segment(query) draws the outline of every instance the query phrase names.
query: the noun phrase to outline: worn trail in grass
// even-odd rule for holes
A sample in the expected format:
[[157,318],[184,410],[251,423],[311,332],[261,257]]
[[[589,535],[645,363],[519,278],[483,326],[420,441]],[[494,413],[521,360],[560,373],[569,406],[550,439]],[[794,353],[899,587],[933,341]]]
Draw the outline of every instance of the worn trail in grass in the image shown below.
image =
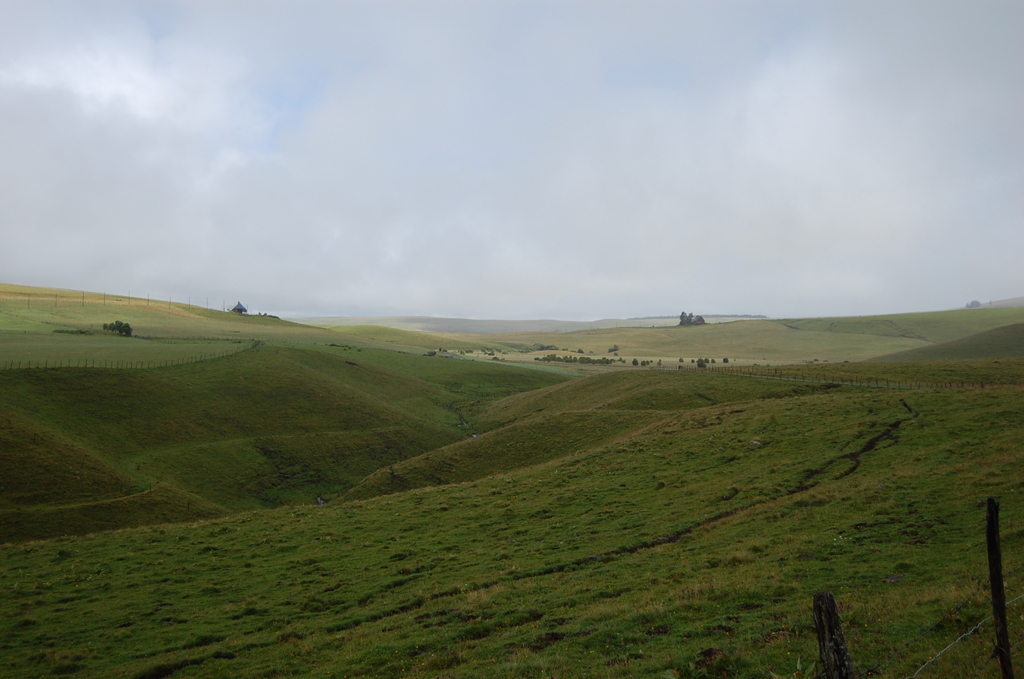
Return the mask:
[[[1020,388],[900,392],[839,387],[782,394],[742,392],[776,386],[736,377],[736,395],[726,396],[721,375],[650,374],[652,392],[719,392],[720,402],[672,409],[667,393],[655,400],[656,420],[610,442],[482,479],[353,502],[248,513],[211,522],[156,527],[7,547],[0,554],[0,605],[9,624],[4,657],[12,677],[76,670],[80,676],[303,676],[602,677],[660,676],[669,669],[686,676],[769,677],[769,671],[793,675],[797,659],[817,656],[809,609],[813,591],[831,589],[840,600],[857,669],[871,667],[959,602],[985,578],[983,498],[992,494],[1003,499],[1003,548],[1008,570],[1024,561],[1019,448],[1024,401]],[[903,677],[989,612],[981,598],[881,668],[881,676]],[[969,677],[988,652],[966,644],[936,665],[931,676]],[[607,378],[592,378],[535,397],[584,402],[570,391]],[[490,408],[527,408],[525,394]],[[1024,591],[1024,576],[1006,582],[1011,598]],[[647,399],[641,386],[624,403],[636,405]],[[1024,632],[1014,617],[1010,634]]]

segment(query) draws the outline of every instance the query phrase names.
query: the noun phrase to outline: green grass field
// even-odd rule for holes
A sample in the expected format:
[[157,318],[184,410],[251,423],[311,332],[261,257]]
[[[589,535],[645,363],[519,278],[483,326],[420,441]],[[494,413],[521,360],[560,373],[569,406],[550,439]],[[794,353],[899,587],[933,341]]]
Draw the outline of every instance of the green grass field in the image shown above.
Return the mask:
[[[0,284],[0,369],[31,363],[70,365],[131,363],[152,364],[213,356],[236,350],[254,340],[312,344],[337,342],[337,335],[323,329],[260,316],[247,317],[182,304],[141,300],[63,290],[59,291]],[[102,326],[117,320],[132,324],[135,336],[127,338],[103,331]],[[357,340],[349,344],[371,345]]]
[[[574,354],[581,348],[587,356],[614,356],[608,349],[618,347],[618,357],[661,360],[671,362],[700,358],[727,358],[738,364],[814,362],[861,361],[911,350],[927,351],[941,344],[1024,321],[1024,309],[1009,308],[952,311],[865,317],[783,320],[751,320],[692,327],[616,328],[559,333],[526,332],[479,335],[426,333],[378,326],[331,326],[331,330],[350,338],[379,342],[407,350],[447,349],[452,351],[499,352],[508,360],[529,361],[549,353]],[[983,358],[992,356],[992,352],[982,355],[947,356],[951,358]],[[535,350],[538,345],[557,348]]]
[[463,419],[488,400],[564,380],[555,375],[503,365],[463,362],[437,370],[443,360],[417,356],[389,357],[370,349],[264,345],[221,358],[163,368],[119,370],[73,368],[0,371],[0,433],[5,445],[0,461],[0,540],[22,539],[190,518],[193,508],[210,515],[336,497],[376,469],[471,435]]
[[[730,323],[690,327],[646,328],[622,328],[580,331],[569,333],[517,333],[513,335],[444,336],[370,326],[335,327],[331,329],[345,337],[366,338],[387,338],[397,346],[443,347],[451,350],[494,349],[506,351],[510,360],[529,360],[555,351],[558,355],[583,349],[587,355],[612,356],[609,348],[619,345],[619,356],[625,358],[676,360],[703,357],[728,358],[732,361],[749,362],[757,361],[788,362],[807,360],[861,360],[897,351],[927,346],[927,342],[918,339],[870,334],[841,333],[811,330],[794,330],[770,321],[739,321]],[[530,350],[536,345],[553,346],[558,349]]]
[[1024,356],[1024,323],[1018,323],[987,330],[976,334],[935,345],[906,351],[881,357],[874,360],[893,361],[947,361],[965,359],[979,359]]
[[[809,607],[812,592],[827,588],[838,595],[858,671],[880,662],[954,607],[986,578],[982,502],[988,494],[1003,498],[1003,555],[1009,571],[1024,563],[1024,510],[1018,501],[1022,410],[1021,388],[907,392],[846,387],[782,390],[750,378],[677,372],[641,374],[623,409],[638,412],[649,397],[645,426],[622,426],[623,436],[486,478],[359,501],[245,513],[233,517],[3,547],[0,572],[7,674],[147,677],[282,676],[577,677],[692,676],[763,677],[792,674],[817,654]],[[874,676],[904,677],[988,613],[985,596],[977,596],[953,618],[901,651]],[[971,677],[989,650],[969,642],[944,657],[923,676]],[[546,398],[600,402],[615,374],[562,386],[597,392]],[[491,409],[523,409],[528,396],[515,396]],[[668,407],[675,401],[703,402],[700,394],[721,400],[702,407]],[[1024,591],[1021,572],[1006,581],[1010,598]],[[1017,604],[1011,617],[1011,635],[1024,633]]]
[[876,316],[798,319],[775,321],[788,327],[806,331],[839,333],[844,334],[867,334],[885,337],[898,337],[921,340],[933,344],[943,343],[962,338],[1002,326],[1024,322],[1024,308],[966,309],[950,311],[900,314]]
[[[905,678],[989,615],[983,501],[993,495],[1002,502],[1002,544],[1008,599],[1024,596],[1024,448],[1024,357],[1017,357],[1019,309],[992,309],[868,318],[738,322],[713,326],[455,337],[368,327],[326,329],[178,306],[149,309],[81,293],[0,285],[0,442],[0,677],[402,677],[792,678],[816,675],[817,646],[810,607],[813,592],[829,589],[837,595],[857,676]],[[589,366],[535,363],[534,343],[604,355],[616,343],[622,357],[728,357],[742,372]],[[990,622],[920,673],[919,678],[995,679]],[[1024,637],[1024,599],[1010,605],[1010,638]],[[130,321],[139,339],[104,334],[101,325],[116,319]],[[467,360],[423,355],[442,347]],[[36,356],[48,367],[10,367]]]

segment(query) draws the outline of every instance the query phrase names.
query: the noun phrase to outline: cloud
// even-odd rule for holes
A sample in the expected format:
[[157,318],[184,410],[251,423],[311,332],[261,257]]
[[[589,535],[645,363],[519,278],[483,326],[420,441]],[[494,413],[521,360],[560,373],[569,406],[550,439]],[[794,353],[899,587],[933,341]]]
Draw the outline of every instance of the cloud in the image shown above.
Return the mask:
[[55,19],[50,5],[17,8],[0,27],[0,238],[0,267],[11,282],[243,299],[256,310],[313,314],[405,313],[516,318],[544,316],[571,319],[677,313],[679,308],[792,315],[877,312],[957,306],[967,299],[1021,295],[1022,135],[1021,46],[1012,31],[1021,11],[1008,5],[850,5],[710,3],[583,6],[567,2],[535,4],[208,4],[75,5],[75,21]]

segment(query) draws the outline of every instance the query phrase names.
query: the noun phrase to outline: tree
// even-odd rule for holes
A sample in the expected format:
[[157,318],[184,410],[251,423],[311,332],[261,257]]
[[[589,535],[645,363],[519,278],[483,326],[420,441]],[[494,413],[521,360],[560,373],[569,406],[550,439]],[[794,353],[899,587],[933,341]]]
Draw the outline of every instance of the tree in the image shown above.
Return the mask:
[[696,361],[697,368],[702,369],[705,367],[705,362],[703,358],[702,358]]
[[681,326],[693,325],[693,320],[694,316],[692,313],[688,314],[685,311],[680,314],[680,321],[678,325]]
[[115,321],[115,322],[107,324],[108,323],[103,324],[103,329],[127,337],[131,337],[133,332],[130,324],[121,322],[120,320]]
[[728,363],[729,361],[729,359],[727,358],[723,358],[722,362],[724,363]]
[[639,362],[635,357],[632,361],[632,365],[637,366],[639,365]]

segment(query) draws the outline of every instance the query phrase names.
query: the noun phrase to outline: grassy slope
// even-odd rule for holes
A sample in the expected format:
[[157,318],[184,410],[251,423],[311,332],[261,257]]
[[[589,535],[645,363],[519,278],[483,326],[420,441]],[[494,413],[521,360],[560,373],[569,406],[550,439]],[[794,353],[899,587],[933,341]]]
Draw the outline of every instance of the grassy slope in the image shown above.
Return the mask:
[[905,351],[874,359],[882,361],[946,361],[962,359],[978,359],[1016,357],[1024,356],[1024,323],[1011,324],[932,346]]
[[744,402],[750,399],[773,398],[811,392],[829,387],[773,381],[707,380],[695,373],[632,371],[570,382],[514,396],[492,404],[480,413],[479,422],[489,432],[474,439],[467,439],[390,466],[370,475],[345,495],[346,499],[362,499],[432,485],[469,481],[608,445],[612,441],[631,436],[672,414],[706,407],[711,404]]
[[[252,339],[290,342],[326,344],[337,340],[337,335],[327,330],[266,317],[246,317],[184,305],[152,302],[147,308],[145,300],[108,296],[105,303],[101,295],[86,292],[84,306],[79,292],[57,291],[0,284],[0,367],[13,363],[32,361],[78,365],[85,362],[124,361],[161,362],[193,357],[215,355],[236,350]],[[137,338],[124,338],[103,332],[102,325],[116,320],[131,323]],[[352,342],[368,347],[373,343],[356,340]],[[58,304],[53,303],[53,294],[58,294]]]
[[[817,657],[809,608],[812,592],[828,588],[839,597],[857,672],[881,661],[950,609],[985,579],[982,499],[1002,496],[1003,551],[1007,572],[1024,562],[1024,504],[1018,501],[1024,397],[1020,388],[902,392],[844,387],[765,399],[762,382],[737,376],[673,374],[656,377],[666,396],[653,400],[656,423],[607,444],[509,473],[459,485],[416,490],[362,502],[259,512],[224,519],[4,547],[0,553],[0,606],[6,626],[4,674],[26,676],[77,671],[77,676],[146,677],[284,676],[607,677],[660,676],[667,670],[699,677],[689,663],[717,657],[710,676],[767,677],[769,669],[792,676],[797,660]],[[980,596],[944,625],[905,648],[875,676],[904,677],[990,611]],[[965,642],[930,669],[930,675],[966,679],[989,657],[987,648]],[[694,393],[720,393],[730,401],[695,409],[663,407],[674,388],[683,400]],[[1008,575],[1008,594],[1019,595],[1024,575]],[[1024,630],[1013,608],[1011,639]],[[523,396],[502,407],[526,407]],[[641,406],[642,390],[626,400]]]
[[443,335],[372,326],[335,327],[331,329],[349,337],[374,340],[406,347],[460,349],[503,349],[516,352],[537,344],[556,346],[560,350],[573,352],[581,348],[589,355],[608,356],[608,348],[618,345],[621,357],[685,359],[700,357],[746,361],[787,362],[821,360],[839,361],[843,360],[858,361],[906,350],[923,348],[1024,320],[1024,309],[983,309],[864,317],[805,319],[777,321],[747,321],[683,328],[620,328],[558,333],[529,332],[485,335]]
[[[437,359],[410,356],[396,369],[385,367],[387,357],[374,350],[264,346],[220,359],[160,369],[131,371],[70,369],[0,371],[0,410],[3,414],[0,507],[5,512],[1,539],[22,539],[63,533],[61,518],[84,513],[83,504],[102,503],[107,516],[114,498],[135,497],[119,521],[97,523],[93,529],[188,518],[190,505],[202,506],[215,513],[328,497],[347,489],[376,469],[465,437],[459,408],[470,408],[495,396],[552,384],[560,377],[485,363],[453,365],[442,378],[432,375]],[[175,514],[161,505],[149,513],[143,492],[155,483],[178,500]],[[460,366],[470,387],[457,388]]]
[[[618,344],[620,356],[626,358],[664,358],[674,361],[679,358],[715,357],[733,360],[788,362],[818,359],[839,360],[861,360],[886,353],[926,345],[923,340],[868,334],[839,333],[813,330],[797,331],[769,321],[739,321],[731,323],[679,328],[623,328],[579,331],[570,333],[520,333],[505,335],[471,335],[447,336],[441,344],[439,336],[392,329],[338,327],[333,329],[344,337],[381,339],[387,337],[397,345],[457,349],[503,348],[507,351],[522,351],[534,345],[557,346],[559,354],[580,349],[597,357],[610,355],[608,349]],[[526,357],[549,353],[547,349]]]
[[1024,321],[1024,308],[1008,308],[1004,309],[979,309],[885,315],[877,316],[798,319],[775,321],[788,327],[808,331],[850,334],[867,334],[885,337],[898,337],[921,340],[931,343],[943,343],[995,328]]
[[495,341],[490,341],[486,335],[445,334],[401,329],[372,325],[358,325],[356,326],[325,326],[329,330],[352,339],[361,339],[395,347],[404,350],[422,351],[443,349],[452,351],[465,350],[477,351],[485,348],[503,351],[509,347]]

